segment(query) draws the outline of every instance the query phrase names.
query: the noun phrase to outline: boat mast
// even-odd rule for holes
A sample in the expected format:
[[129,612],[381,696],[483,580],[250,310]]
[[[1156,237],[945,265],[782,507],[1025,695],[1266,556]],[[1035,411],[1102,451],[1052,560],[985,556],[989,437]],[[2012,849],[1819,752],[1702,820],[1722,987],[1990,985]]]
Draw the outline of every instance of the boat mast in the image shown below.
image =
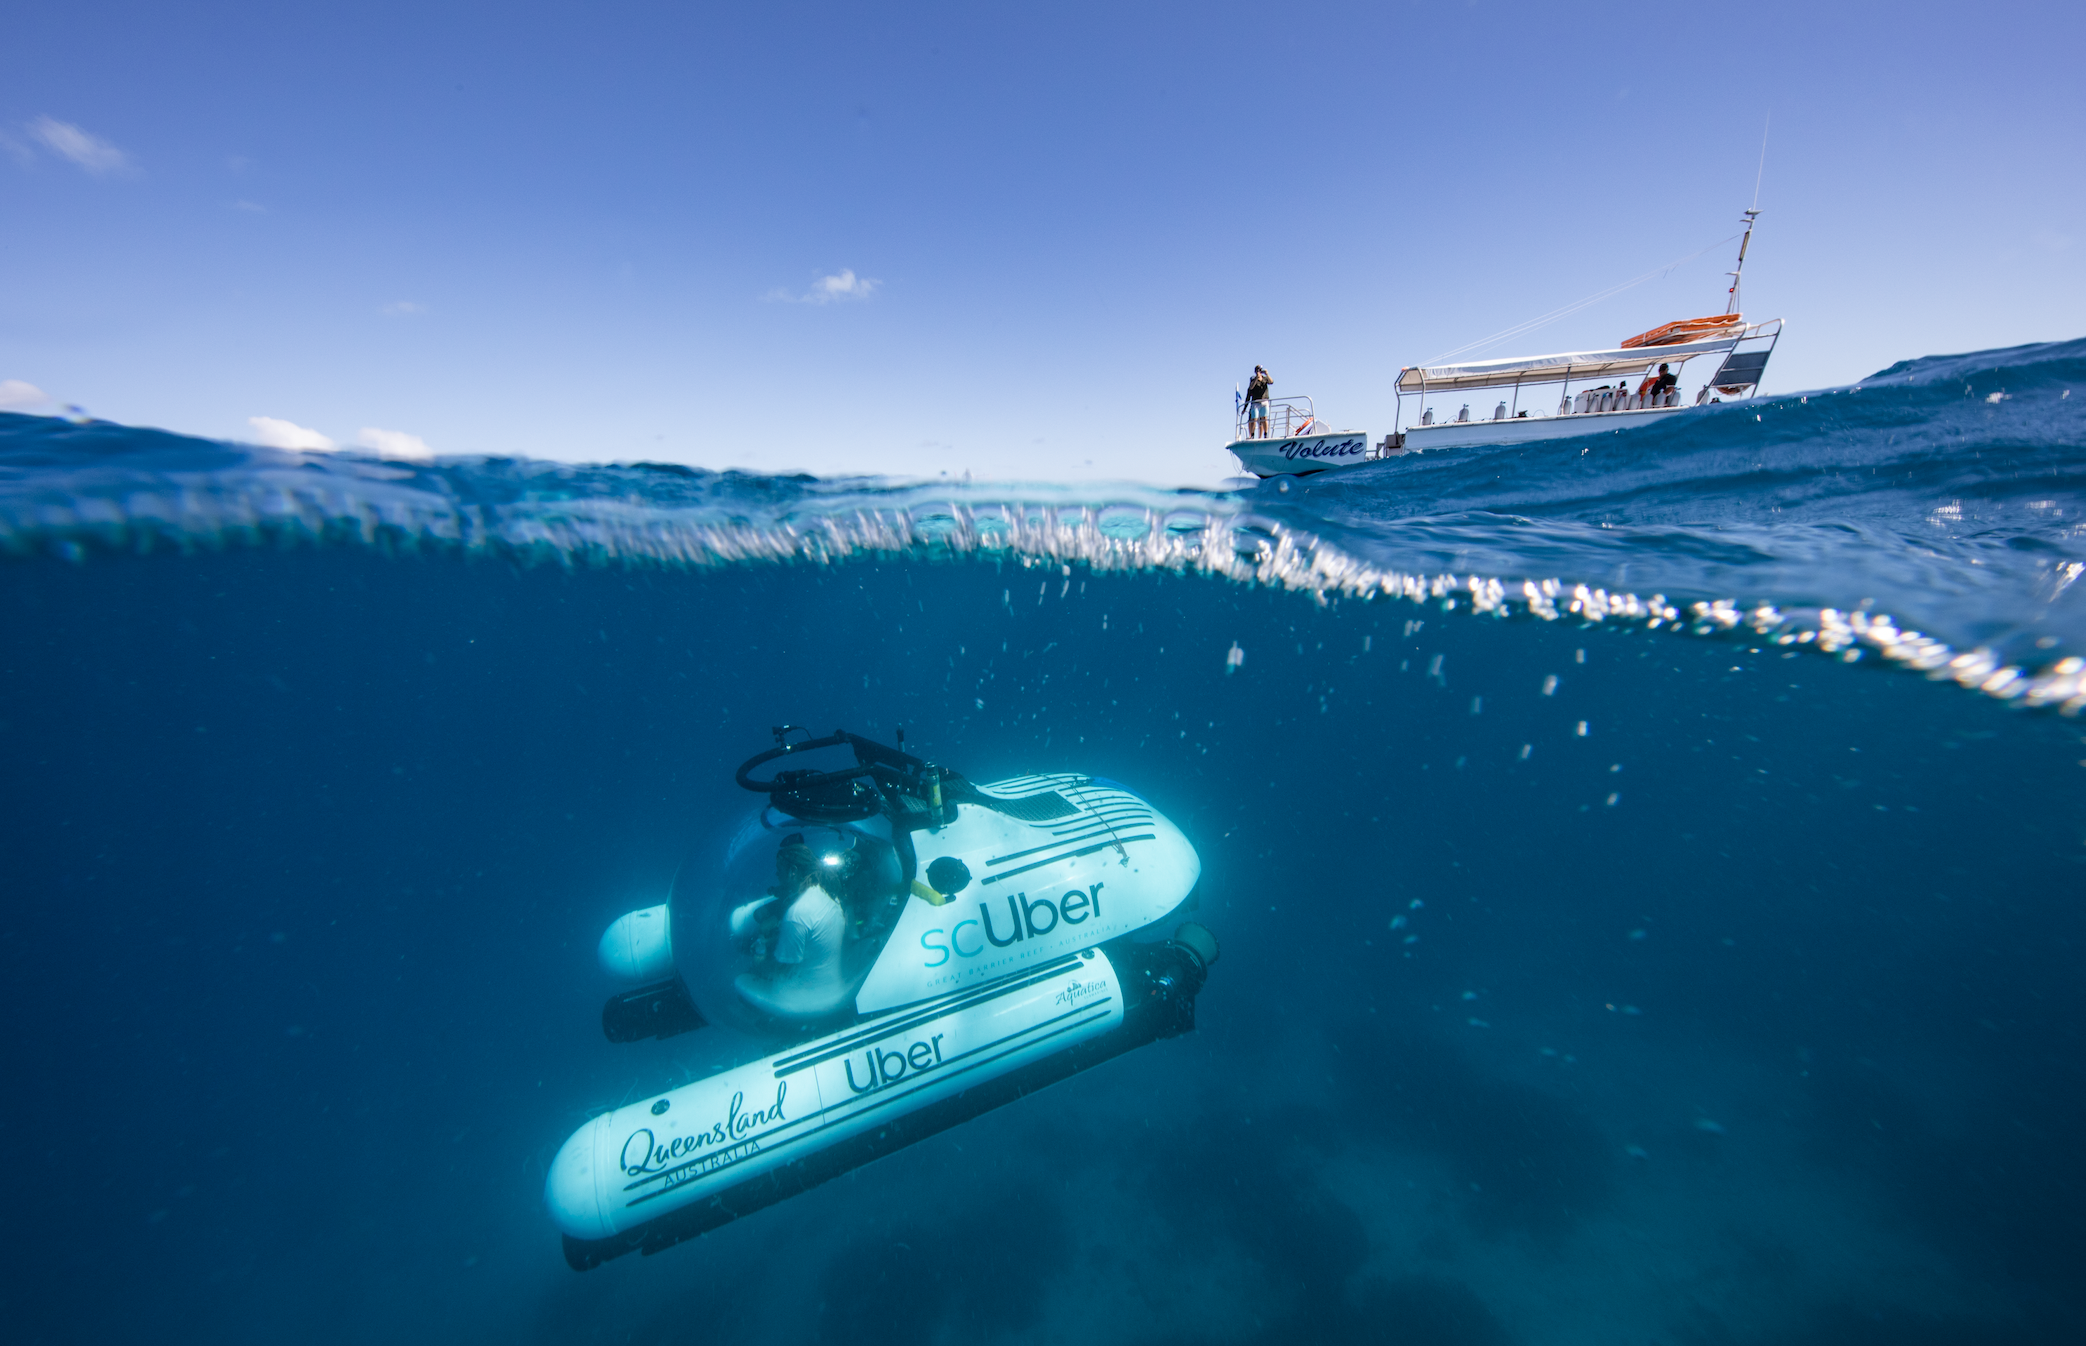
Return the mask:
[[1734,282],[1730,288],[1726,314],[1730,315],[1739,313],[1740,293],[1740,279],[1751,233],[1760,211],[1758,207],[1761,183],[1764,179],[1764,164],[1768,133],[1771,128],[1771,112],[1763,125],[1763,139],[1758,168],[1756,172],[1756,188],[1753,208],[1744,211],[1744,230],[1735,270],[1729,274]]
[[1739,313],[1740,293],[1740,279],[1752,231],[1760,211],[1756,208],[1744,211],[1744,231],[1735,269],[1729,273],[1733,282],[1728,292],[1727,315]]

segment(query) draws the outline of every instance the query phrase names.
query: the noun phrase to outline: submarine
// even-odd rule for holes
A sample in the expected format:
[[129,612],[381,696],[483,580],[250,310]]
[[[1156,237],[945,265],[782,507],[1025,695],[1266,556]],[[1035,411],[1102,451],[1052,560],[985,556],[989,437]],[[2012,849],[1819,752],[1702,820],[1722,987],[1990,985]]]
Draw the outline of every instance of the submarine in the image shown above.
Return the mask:
[[[1156,939],[1148,935],[1189,900],[1201,863],[1187,837],[1144,798],[1111,780],[1072,773],[1026,775],[980,785],[903,750],[841,730],[819,738],[800,726],[776,726],[770,747],[737,768],[737,785],[765,798],[678,869],[666,901],[611,922],[596,950],[602,967],[626,986],[605,1003],[601,1024],[609,1040],[629,1043],[729,1024],[766,1055],[592,1118],[563,1143],[547,1172],[544,1197],[570,1266],[581,1272],[633,1251],[653,1255],[1142,1045],[1193,1030],[1195,1001],[1219,952],[1213,933],[1191,921]],[[852,765],[796,766],[802,754],[852,751]]]

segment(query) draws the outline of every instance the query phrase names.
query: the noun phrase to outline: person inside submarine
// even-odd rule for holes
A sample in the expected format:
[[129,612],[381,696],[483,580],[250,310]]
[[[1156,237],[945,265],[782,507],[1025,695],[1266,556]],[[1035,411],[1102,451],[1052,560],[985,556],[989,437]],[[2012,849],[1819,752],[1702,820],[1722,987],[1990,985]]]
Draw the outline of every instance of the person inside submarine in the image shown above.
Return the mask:
[[784,836],[774,859],[777,882],[763,896],[733,910],[729,919],[733,942],[752,965],[733,979],[735,991],[748,1004],[770,1018],[800,1022],[824,1018],[843,1011],[896,920],[904,896],[898,859],[889,843],[851,828],[814,827]]
[[742,998],[770,1017],[792,1019],[828,1014],[839,1008],[848,990],[841,962],[850,919],[834,889],[846,893],[853,849],[828,848],[822,854],[813,851],[801,833],[792,833],[782,841],[774,861],[777,881],[767,897],[734,912],[733,934],[751,937],[757,961],[755,968],[736,977],[734,985]]

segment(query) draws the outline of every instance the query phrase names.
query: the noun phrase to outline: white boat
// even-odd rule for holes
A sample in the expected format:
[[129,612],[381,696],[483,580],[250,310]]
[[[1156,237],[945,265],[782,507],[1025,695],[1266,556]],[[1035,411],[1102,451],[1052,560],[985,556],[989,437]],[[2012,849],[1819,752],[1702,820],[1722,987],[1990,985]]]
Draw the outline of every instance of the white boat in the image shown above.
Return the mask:
[[1302,475],[1366,461],[1379,456],[1380,445],[1373,449],[1364,431],[1331,429],[1318,418],[1309,396],[1247,402],[1238,408],[1233,441],[1226,446],[1247,472],[1263,478],[1281,475]]
[[[1242,405],[1230,450],[1246,470],[1260,477],[1309,474],[1408,453],[1558,439],[1639,428],[1727,398],[1755,392],[1784,325],[1781,318],[1749,325],[1739,311],[1739,281],[1758,210],[1747,210],[1725,314],[1667,323],[1621,341],[1615,348],[1462,363],[1402,367],[1396,385],[1398,412],[1393,432],[1374,445],[1362,431],[1331,431],[1319,422],[1308,398],[1270,400]],[[1691,399],[1678,385],[1685,364],[1702,356],[1722,357]],[[1498,390],[1497,406],[1474,414],[1466,395]],[[1554,411],[1546,411],[1529,395],[1553,387],[1561,389]],[[1446,397],[1460,403],[1453,416],[1439,415],[1436,400]],[[1417,423],[1404,425],[1406,397],[1416,397]]]

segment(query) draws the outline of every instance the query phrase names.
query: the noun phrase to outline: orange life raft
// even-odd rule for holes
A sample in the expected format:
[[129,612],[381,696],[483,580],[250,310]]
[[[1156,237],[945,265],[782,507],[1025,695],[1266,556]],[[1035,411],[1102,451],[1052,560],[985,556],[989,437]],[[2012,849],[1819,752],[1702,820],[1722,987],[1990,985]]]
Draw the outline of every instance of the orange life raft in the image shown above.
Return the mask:
[[1621,349],[1670,345],[1731,334],[1730,329],[1744,327],[1743,315],[1733,313],[1671,322],[1623,340],[1618,344]]

